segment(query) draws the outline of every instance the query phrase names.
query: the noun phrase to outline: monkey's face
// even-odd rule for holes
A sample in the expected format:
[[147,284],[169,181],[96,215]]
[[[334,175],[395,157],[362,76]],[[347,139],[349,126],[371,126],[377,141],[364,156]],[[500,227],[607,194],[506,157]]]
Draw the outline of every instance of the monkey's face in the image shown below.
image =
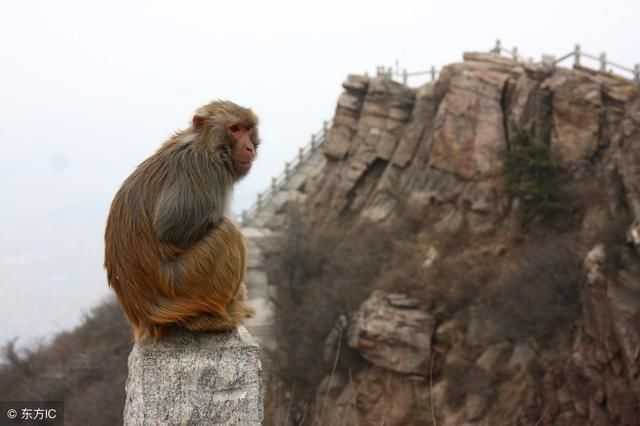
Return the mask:
[[227,126],[226,130],[232,141],[232,163],[237,176],[242,177],[248,173],[256,156],[257,138],[255,135],[255,126],[238,123],[234,123]]

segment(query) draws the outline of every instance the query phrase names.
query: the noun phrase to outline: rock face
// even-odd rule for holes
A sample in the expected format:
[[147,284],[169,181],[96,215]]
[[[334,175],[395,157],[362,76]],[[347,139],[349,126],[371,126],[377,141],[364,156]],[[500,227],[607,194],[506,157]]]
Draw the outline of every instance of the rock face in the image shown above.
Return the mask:
[[[490,318],[491,300],[472,300],[459,316],[439,322],[441,311],[431,310],[402,295],[374,292],[347,321],[347,344],[366,360],[365,367],[352,373],[339,369],[321,382],[314,405],[321,424],[430,424],[435,416],[439,425],[540,424],[640,425],[640,156],[640,85],[611,74],[582,68],[564,69],[541,64],[519,63],[490,54],[466,53],[463,62],[444,67],[437,81],[412,89],[389,79],[349,75],[323,148],[326,161],[300,187],[304,195],[300,210],[318,226],[335,221],[391,223],[409,212],[423,225],[425,272],[447,258],[438,241],[460,238],[468,243],[455,245],[462,252],[477,250],[473,241],[484,239],[482,262],[487,263],[500,256],[509,256],[510,243],[495,238],[507,234],[520,242],[528,237],[516,220],[522,204],[506,193],[506,161],[519,130],[523,128],[546,147],[578,201],[564,212],[579,258],[584,257],[584,273],[567,294],[558,291],[538,312],[522,312],[523,319],[541,317],[558,298],[568,297],[577,313],[566,323],[552,324],[555,339],[501,334],[500,324]],[[426,405],[429,419],[407,420],[413,411]],[[342,329],[329,340],[329,354],[342,335]],[[556,237],[551,228],[547,238]]]
[[509,214],[509,201],[504,192],[504,160],[517,129],[527,129],[535,138],[549,146],[554,162],[577,177],[587,169],[609,177],[614,188],[619,188],[636,221],[640,220],[640,109],[639,86],[628,80],[582,68],[572,69],[556,69],[537,64],[523,64],[489,54],[465,53],[465,62],[446,66],[437,81],[414,89],[386,79],[352,75],[342,84],[346,91],[340,96],[332,125],[323,148],[327,162],[304,184],[305,206],[310,216],[319,221],[329,221],[345,215],[376,221],[390,220],[407,208],[424,209],[423,199],[442,208],[440,228],[456,231],[465,223],[475,235],[489,232]]
[[[588,279],[588,283],[582,294],[583,304],[583,324],[575,344],[573,364],[591,379],[591,386],[603,396],[596,406],[587,410],[590,416],[599,416],[602,409],[609,413],[609,419],[616,424],[636,424],[638,420],[638,402],[640,395],[639,383],[640,363],[640,292],[639,267],[624,268],[613,278],[605,269],[607,255],[604,245],[598,243],[586,256],[584,264]],[[601,375],[594,375],[593,370],[605,372]]]
[[[327,376],[319,386],[316,401],[316,424],[353,426],[365,424],[370,425],[378,425],[383,424],[393,426],[404,425],[403,421],[409,413],[415,401],[414,385],[402,375],[386,369],[374,366],[359,373],[350,381],[341,373],[336,377]],[[393,398],[388,397],[393,394]]]
[[124,425],[175,425],[180,424],[261,425],[263,418],[263,402],[261,370],[257,346],[243,326],[233,332],[220,334],[196,333],[178,330],[166,340],[159,342],[144,340],[135,344],[128,361],[129,374],[126,386],[127,399],[124,414]]
[[435,321],[433,317],[420,308],[418,301],[399,294],[386,294],[376,290],[362,305],[353,318],[348,330],[348,343],[351,348],[358,349],[362,356],[375,365],[397,372],[408,374],[427,375],[431,351],[431,338],[435,325]]

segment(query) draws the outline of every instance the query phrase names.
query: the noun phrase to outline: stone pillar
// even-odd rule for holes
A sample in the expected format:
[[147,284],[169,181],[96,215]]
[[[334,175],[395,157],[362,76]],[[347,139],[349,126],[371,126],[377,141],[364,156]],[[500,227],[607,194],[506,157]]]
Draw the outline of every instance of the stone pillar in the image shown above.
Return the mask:
[[240,327],[234,331],[227,333],[196,333],[178,329],[166,340],[156,342],[146,339],[135,344],[128,360],[129,373],[126,385],[126,403],[124,413],[124,425],[261,425],[263,418],[263,394],[260,362],[258,356],[258,346],[244,327]]

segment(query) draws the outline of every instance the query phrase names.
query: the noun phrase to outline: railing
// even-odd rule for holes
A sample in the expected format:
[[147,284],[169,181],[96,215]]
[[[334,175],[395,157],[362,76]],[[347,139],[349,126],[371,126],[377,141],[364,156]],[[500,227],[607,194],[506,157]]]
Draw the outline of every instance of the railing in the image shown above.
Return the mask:
[[289,180],[301,165],[313,155],[325,142],[328,129],[332,122],[325,120],[322,129],[311,136],[309,143],[305,146],[299,149],[298,155],[291,161],[286,162],[284,170],[280,175],[272,178],[270,186],[262,192],[258,193],[256,201],[247,209],[243,210],[239,218],[240,223],[244,226],[248,225],[257,215],[262,207],[268,204],[281,189],[287,184]]
[[434,66],[431,66],[429,70],[408,72],[406,68],[400,69],[397,60],[396,63],[395,70],[391,67],[378,66],[376,72],[377,76],[393,80],[395,76],[401,79],[402,83],[406,85],[408,82],[408,78],[411,77],[425,75],[430,75],[430,80],[433,81],[436,79],[439,72]]
[[[607,55],[604,51],[599,55],[595,55],[581,51],[581,47],[578,43],[572,51],[558,58],[553,55],[546,54],[542,55],[542,62],[554,66],[572,57],[574,58],[573,67],[585,66],[580,62],[583,57],[599,62],[599,71],[605,73],[613,71],[612,68],[626,72],[631,74],[634,81],[640,84],[640,64],[635,64],[633,68],[627,67],[614,62],[607,59]],[[501,54],[505,53],[515,61],[524,62],[523,58],[519,55],[517,47],[510,49],[503,48],[500,40],[497,40],[494,48],[491,52],[497,54]],[[533,59],[529,59],[529,62],[533,62]]]
[[[554,66],[572,57],[574,58],[574,67],[584,66],[581,62],[581,58],[587,58],[599,62],[599,72],[613,72],[608,67],[630,73],[635,81],[640,83],[640,64],[635,64],[633,69],[608,60],[607,56],[604,52],[599,55],[595,55],[581,51],[581,45],[576,45],[573,51],[558,58],[553,55],[546,54],[542,55],[542,63],[548,64]],[[432,81],[435,80],[439,71],[432,65],[429,70],[410,72],[405,68],[400,68],[397,60],[394,67],[377,66],[376,76],[399,81],[406,85],[408,81],[409,77],[425,75],[430,75]],[[490,53],[506,56],[517,62],[525,62],[534,63],[534,58],[526,58],[520,54],[516,46],[510,49],[503,47],[501,41],[497,40],[494,48],[490,50]]]

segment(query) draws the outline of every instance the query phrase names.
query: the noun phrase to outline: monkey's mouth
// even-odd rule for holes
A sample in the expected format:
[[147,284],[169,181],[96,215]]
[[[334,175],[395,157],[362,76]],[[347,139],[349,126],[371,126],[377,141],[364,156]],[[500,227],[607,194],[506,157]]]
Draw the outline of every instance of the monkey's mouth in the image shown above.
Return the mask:
[[239,166],[242,170],[247,171],[252,167],[252,164],[253,162],[249,160],[245,160],[247,161],[241,161],[239,162]]

